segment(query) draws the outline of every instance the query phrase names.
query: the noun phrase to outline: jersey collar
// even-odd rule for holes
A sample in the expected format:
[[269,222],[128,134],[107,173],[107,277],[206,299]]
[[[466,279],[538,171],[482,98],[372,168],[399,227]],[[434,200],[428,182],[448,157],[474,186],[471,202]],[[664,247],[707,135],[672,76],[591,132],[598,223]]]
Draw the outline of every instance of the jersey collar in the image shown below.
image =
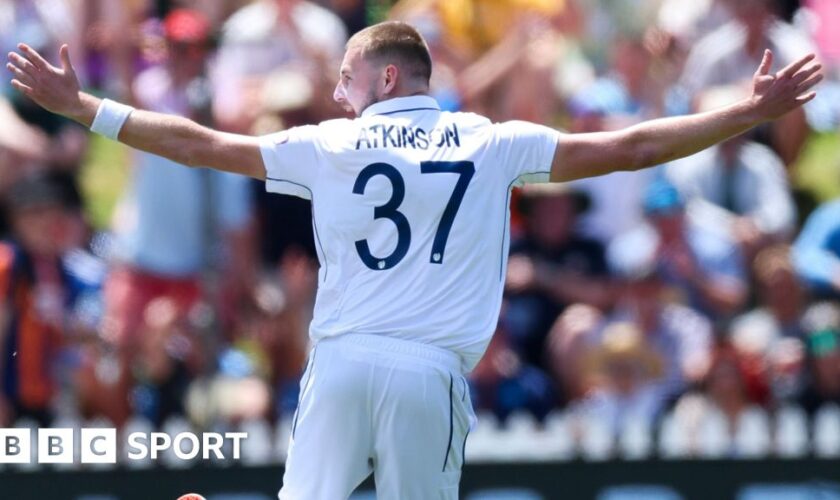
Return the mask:
[[426,110],[435,110],[440,111],[439,105],[435,99],[429,96],[423,95],[414,96],[399,97],[375,103],[369,106],[362,112],[361,116],[364,117],[376,115],[388,115],[403,112]]

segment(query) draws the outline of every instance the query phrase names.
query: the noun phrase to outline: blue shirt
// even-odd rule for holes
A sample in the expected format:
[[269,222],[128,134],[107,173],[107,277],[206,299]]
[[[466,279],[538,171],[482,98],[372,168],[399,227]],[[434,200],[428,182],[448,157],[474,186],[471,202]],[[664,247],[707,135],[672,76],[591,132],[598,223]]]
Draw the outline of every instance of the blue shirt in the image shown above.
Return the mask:
[[[118,259],[146,272],[172,278],[182,278],[196,275],[204,268],[211,250],[216,249],[219,233],[243,227],[250,214],[250,192],[248,178],[231,174],[187,167],[158,156],[143,152],[136,152],[132,182],[121,210],[121,217],[117,226],[116,255]],[[191,109],[186,89],[176,86],[165,66],[155,66],[144,71],[136,78],[134,89],[137,100],[146,109],[189,117]]]
[[[682,294],[680,301],[699,311],[712,317],[717,316],[714,308],[704,299],[704,295],[700,289],[682,276],[665,261],[658,259],[657,252],[660,242],[659,234],[652,224],[646,222],[638,227],[616,237],[608,247],[607,258],[611,268],[620,275],[634,275],[637,269],[652,267],[665,284]],[[688,211],[686,215],[685,238],[696,265],[701,273],[709,280],[745,286],[746,278],[742,254],[736,243],[724,232],[708,227],[706,222],[700,220]]]
[[199,273],[207,262],[208,253],[219,236],[219,231],[233,230],[247,223],[250,211],[248,178],[204,169],[192,169],[151,154],[139,153],[130,192],[126,227],[118,228],[117,255],[120,260],[144,271],[171,277],[185,277]]
[[820,205],[809,217],[794,244],[792,255],[795,268],[798,274],[808,285],[825,292],[835,290],[833,283],[840,275],[840,199]]

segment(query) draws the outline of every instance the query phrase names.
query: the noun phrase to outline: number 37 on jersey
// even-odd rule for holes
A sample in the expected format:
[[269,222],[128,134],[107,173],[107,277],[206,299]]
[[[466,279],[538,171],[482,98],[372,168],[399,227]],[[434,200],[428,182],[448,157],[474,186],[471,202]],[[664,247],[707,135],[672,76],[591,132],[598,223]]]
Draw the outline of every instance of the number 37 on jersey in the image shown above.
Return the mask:
[[[398,264],[408,253],[411,243],[411,223],[400,209],[406,194],[406,183],[400,171],[389,163],[380,162],[370,164],[361,170],[353,186],[353,194],[364,196],[368,183],[374,178],[382,176],[391,184],[391,195],[387,202],[374,208],[373,215],[374,219],[387,219],[393,222],[397,235],[397,245],[388,256],[374,256],[366,239],[355,241],[356,250],[363,263],[372,270],[387,270]],[[438,264],[444,263],[446,246],[452,226],[475,171],[474,163],[467,161],[422,161],[420,165],[420,174],[441,175],[447,174],[457,179],[450,197],[447,201],[435,233],[429,258],[429,263]]]

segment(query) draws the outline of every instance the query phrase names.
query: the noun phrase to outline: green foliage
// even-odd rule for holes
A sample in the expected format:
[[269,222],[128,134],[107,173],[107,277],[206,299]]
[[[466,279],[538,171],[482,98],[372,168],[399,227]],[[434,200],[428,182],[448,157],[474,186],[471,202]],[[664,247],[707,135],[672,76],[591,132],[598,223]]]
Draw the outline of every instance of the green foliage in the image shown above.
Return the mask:
[[105,229],[109,227],[115,206],[129,179],[129,148],[117,142],[112,141],[97,134],[91,134],[89,149],[81,170],[79,180],[85,204],[85,211],[91,224],[97,229]]

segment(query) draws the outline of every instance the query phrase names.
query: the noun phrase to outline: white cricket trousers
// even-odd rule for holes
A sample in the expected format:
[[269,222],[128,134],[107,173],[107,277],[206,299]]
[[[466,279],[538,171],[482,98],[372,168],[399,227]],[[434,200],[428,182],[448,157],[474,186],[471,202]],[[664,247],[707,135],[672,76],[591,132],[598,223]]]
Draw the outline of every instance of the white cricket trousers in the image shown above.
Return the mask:
[[374,335],[346,334],[319,341],[310,353],[308,364],[301,381],[301,395],[294,422],[282,488],[278,496],[280,500],[345,500],[370,473],[374,473],[378,500],[444,500],[457,499],[466,438],[475,420],[466,380],[461,374],[459,357],[450,351],[414,342]]

